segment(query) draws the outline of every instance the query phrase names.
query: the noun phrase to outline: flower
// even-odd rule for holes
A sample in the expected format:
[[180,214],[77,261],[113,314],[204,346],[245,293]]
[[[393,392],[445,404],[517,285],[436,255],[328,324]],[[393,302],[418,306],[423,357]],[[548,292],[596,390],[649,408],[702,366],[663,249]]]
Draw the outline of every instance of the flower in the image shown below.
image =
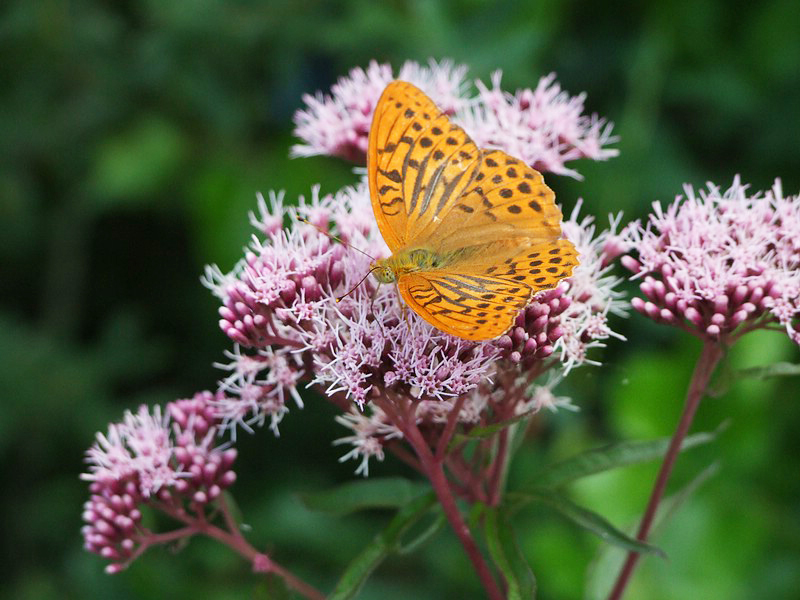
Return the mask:
[[[228,372],[220,382],[221,400],[216,407],[227,428],[249,430],[268,421],[274,433],[289,410],[288,398],[303,407],[297,386],[303,381],[321,391],[344,412],[338,421],[354,432],[338,442],[354,446],[342,459],[360,459],[358,472],[366,474],[370,457],[382,459],[385,442],[404,436],[397,415],[413,415],[434,439],[455,413],[455,422],[467,428],[513,417],[518,406],[530,406],[531,383],[548,369],[566,370],[588,361],[589,350],[614,334],[608,325],[608,313],[622,312],[617,279],[608,275],[608,262],[622,247],[614,230],[596,235],[592,219],[577,220],[577,210],[564,226],[565,235],[577,245],[581,261],[570,279],[535,296],[503,337],[480,344],[453,337],[431,326],[403,304],[393,286],[380,286],[368,275],[375,260],[389,255],[374,218],[365,176],[356,184],[324,197],[315,186],[308,201],[301,197],[297,208],[285,206],[283,193],[258,196],[258,211],[249,219],[257,231],[241,261],[227,274],[208,266],[204,282],[221,301],[220,327],[236,345],[221,368]],[[464,95],[466,67],[432,61],[426,66],[407,61],[395,77],[415,83],[482,145],[501,148],[542,169],[577,176],[565,163],[583,157],[601,160],[617,154],[604,146],[612,142],[611,125],[596,117],[582,116],[584,96],[571,97],[560,89],[553,74],[542,79],[535,90],[520,90],[513,97],[500,91],[500,72],[493,74],[491,90],[477,81],[479,93],[474,99]],[[307,107],[295,115],[296,133],[304,142],[292,148],[295,156],[329,154],[364,161],[373,110],[386,85],[395,78],[390,66],[372,61],[366,70],[356,68],[334,85],[329,96],[303,97]]]
[[437,62],[430,60],[427,68],[408,60],[394,77],[390,64],[380,64],[373,60],[366,69],[353,68],[347,77],[342,77],[332,86],[330,95],[324,96],[320,93],[313,96],[307,94],[302,97],[307,107],[294,115],[296,127],[295,134],[306,143],[294,145],[291,155],[301,157],[321,154],[340,157],[362,164],[365,160],[373,111],[386,85],[395,79],[405,80],[415,84],[428,94],[445,112],[452,114],[465,103],[461,96],[467,67],[462,65],[456,66],[450,61]]
[[501,71],[493,73],[491,89],[477,79],[478,96],[464,96],[466,67],[447,61],[437,62],[430,60],[427,67],[411,61],[405,63],[395,77],[390,66],[372,61],[366,70],[357,67],[331,87],[331,95],[303,96],[306,107],[295,114],[295,134],[304,142],[293,147],[292,156],[328,155],[341,157],[364,165],[368,144],[368,136],[374,109],[386,85],[396,78],[416,85],[472,137],[480,147],[497,148],[523,160],[538,170],[580,178],[579,173],[565,164],[580,158],[605,160],[618,154],[618,150],[606,147],[618,140],[611,133],[614,125],[595,115],[583,115],[585,95],[571,96],[560,88],[553,73],[541,78],[536,88],[519,90],[512,96],[500,89]]
[[141,406],[137,413],[125,412],[123,422],[109,425],[108,435],[97,434],[95,443],[87,452],[87,461],[89,465],[89,472],[82,475],[82,479],[100,483],[126,480],[132,478],[136,479],[137,491],[143,497],[149,497],[163,487],[173,485],[181,475],[173,461],[173,447],[170,439],[168,425],[168,415],[163,416],[159,407],[155,407],[152,415],[146,406]]
[[[580,263],[569,280],[537,295],[504,336],[490,342],[476,343],[453,337],[431,326],[402,304],[394,286],[380,286],[368,275],[373,258],[389,254],[373,216],[366,180],[324,197],[315,186],[309,200],[301,199],[298,208],[284,206],[281,195],[271,194],[269,203],[259,200],[259,215],[250,219],[263,236],[254,238],[241,262],[227,276],[211,266],[204,281],[221,300],[221,327],[236,344],[220,367],[227,371],[220,383],[222,398],[216,411],[234,433],[239,425],[249,431],[267,420],[277,435],[279,422],[289,410],[286,399],[293,398],[296,405],[302,407],[298,386],[304,381],[320,390],[349,416],[339,421],[357,432],[344,440],[355,448],[346,458],[381,458],[383,443],[402,434],[377,427],[375,418],[384,426],[392,425],[378,401],[414,402],[417,417],[440,428],[457,399],[462,398],[457,421],[466,427],[486,422],[502,402],[524,403],[529,385],[537,375],[550,368],[568,369],[588,361],[589,350],[614,334],[608,324],[608,314],[622,312],[617,278],[610,276],[606,250],[614,246],[616,221],[611,230],[596,234],[592,218],[579,218],[577,209],[563,227],[580,252]],[[351,414],[362,414],[371,424],[355,418]],[[288,291],[271,295],[266,292],[277,288]],[[366,474],[368,466],[362,463],[358,471]]]
[[637,250],[638,257],[630,255],[623,257],[623,263],[639,280],[644,298],[633,298],[634,309],[658,322],[678,326],[703,339],[722,342],[735,339],[750,330],[779,324],[794,342],[800,344],[800,333],[797,326],[800,315],[800,246],[797,233],[800,222],[800,196],[784,197],[778,180],[769,191],[750,194],[737,175],[729,189],[723,192],[711,183],[697,194],[691,186],[684,186],[684,193],[665,209],[656,201],[646,227],[634,222],[626,230],[628,243]]
[[354,434],[335,440],[334,445],[349,444],[353,447],[344,455],[340,457],[339,462],[344,462],[351,459],[359,460],[359,465],[355,471],[356,475],[369,476],[369,460],[373,457],[382,462],[384,458],[383,446],[388,442],[394,439],[402,438],[402,434],[397,427],[390,423],[387,417],[379,407],[371,406],[364,411],[354,408],[343,414],[335,417],[336,422],[352,430]]
[[237,451],[213,445],[220,425],[213,404],[221,399],[210,392],[201,392],[190,398],[169,403],[164,414],[158,406],[151,411],[143,405],[136,413],[126,412],[121,423],[110,424],[107,435],[98,433],[96,442],[87,452],[88,472],[80,476],[90,483],[91,498],[84,505],[82,532],[86,549],[112,561],[106,568],[107,573],[118,573],[148,545],[151,533],[142,526],[142,507],[149,504],[177,518],[190,512],[202,512],[204,506],[216,499],[236,478],[232,467]]
[[541,78],[536,88],[519,90],[512,96],[500,89],[501,71],[496,71],[492,76],[492,89],[488,88],[481,81],[475,81],[479,92],[477,99],[466,111],[457,115],[456,120],[480,146],[500,149],[522,160],[541,172],[550,172],[582,179],[578,172],[564,165],[568,162],[581,158],[604,160],[618,155],[618,150],[604,147],[619,140],[610,134],[614,125],[594,115],[583,116],[585,94],[570,97],[555,80],[554,72]]
[[592,216],[578,218],[583,199],[579,199],[569,219],[564,222],[562,228],[564,235],[574,243],[579,253],[580,263],[571,276],[565,283],[566,289],[564,295],[570,301],[569,308],[564,310],[559,323],[561,330],[555,346],[566,371],[585,363],[598,365],[599,363],[590,359],[587,354],[592,347],[604,347],[604,341],[610,337],[625,339],[612,330],[608,323],[608,315],[626,316],[624,294],[617,289],[623,280],[609,273],[612,269],[610,256],[615,256],[620,244],[617,230],[622,214],[610,218],[610,228],[597,233]]

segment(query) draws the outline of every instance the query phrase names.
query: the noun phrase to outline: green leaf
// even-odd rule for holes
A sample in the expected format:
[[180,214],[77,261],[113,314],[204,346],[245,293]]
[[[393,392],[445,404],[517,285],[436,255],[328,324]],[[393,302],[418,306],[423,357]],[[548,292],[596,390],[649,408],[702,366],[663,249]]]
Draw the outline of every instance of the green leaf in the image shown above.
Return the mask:
[[[596,557],[590,565],[588,570],[584,597],[588,600],[601,600],[607,597],[622,566],[627,556],[627,551],[616,546],[606,545],[600,548]],[[705,469],[676,494],[663,500],[656,515],[651,535],[651,540],[656,533],[666,525],[676,513],[678,508],[709,478],[715,474],[718,469],[718,463],[714,463]]]
[[796,364],[785,362],[780,362],[769,365],[753,367],[742,369],[724,369],[717,380],[710,388],[708,392],[711,397],[718,397],[722,395],[736,382],[745,379],[750,379],[763,380],[778,377],[795,376],[800,375],[800,364]]
[[[655,440],[618,443],[586,451],[552,465],[541,471],[534,479],[534,488],[555,488],[584,477],[612,469],[653,460],[663,457],[670,443],[670,438],[662,438]],[[681,447],[684,450],[713,441],[726,426],[724,423],[717,431],[697,433],[686,437]]]
[[[329,600],[346,600],[357,596],[365,581],[378,565],[391,554],[402,549],[402,536],[425,515],[429,512],[436,502],[436,495],[432,492],[428,492],[412,501],[399,511],[386,528],[380,533],[364,549],[348,566],[330,596]],[[405,547],[419,545],[415,541]],[[431,528],[427,528],[423,535],[427,535]]]
[[676,514],[678,510],[699,487],[703,484],[711,477],[717,473],[719,469],[719,462],[714,462],[702,471],[680,490],[666,499],[662,501],[656,514],[652,531],[655,533]]
[[596,535],[608,543],[622,548],[629,551],[634,551],[645,554],[654,554],[666,559],[666,557],[662,550],[649,544],[643,543],[628,535],[615,527],[602,516],[576,504],[562,494],[549,489],[539,489],[521,494],[517,492],[508,494],[508,500],[514,508],[509,512],[513,512],[523,505],[532,502],[540,502],[553,508],[566,518],[582,528]]
[[440,512],[437,517],[433,520],[429,526],[416,535],[412,540],[397,547],[396,552],[403,555],[411,554],[424,544],[443,528],[446,523],[446,519],[443,513]]
[[526,559],[519,546],[511,526],[505,513],[501,513],[499,509],[494,508],[486,511],[485,532],[488,548],[494,563],[504,576],[508,587],[507,599],[512,600],[522,600],[534,598],[536,593],[536,582],[535,577]]
[[510,426],[530,418],[537,411],[529,411],[504,421],[484,426],[478,426],[474,427],[465,433],[460,433],[454,436],[450,446],[456,445],[463,442],[475,439],[484,439],[492,436],[498,432]]
[[315,493],[300,494],[300,498],[306,507],[313,510],[339,516],[367,509],[384,508],[399,508],[405,505],[422,492],[428,488],[425,484],[417,483],[398,477],[374,478],[361,481],[349,482],[335,488]]

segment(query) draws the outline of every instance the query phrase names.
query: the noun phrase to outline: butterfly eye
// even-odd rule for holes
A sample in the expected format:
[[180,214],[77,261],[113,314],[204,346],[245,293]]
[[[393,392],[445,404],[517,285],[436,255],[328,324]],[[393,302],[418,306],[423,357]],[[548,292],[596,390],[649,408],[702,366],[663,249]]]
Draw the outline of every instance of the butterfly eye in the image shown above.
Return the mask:
[[396,278],[394,272],[390,267],[386,266],[382,266],[377,268],[373,270],[373,274],[376,280],[380,283],[393,283]]

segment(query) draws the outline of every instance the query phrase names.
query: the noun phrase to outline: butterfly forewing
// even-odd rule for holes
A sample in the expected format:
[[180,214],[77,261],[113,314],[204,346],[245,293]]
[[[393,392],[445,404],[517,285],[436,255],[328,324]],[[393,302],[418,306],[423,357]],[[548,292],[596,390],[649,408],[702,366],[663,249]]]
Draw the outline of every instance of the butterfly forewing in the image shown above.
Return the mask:
[[370,136],[368,163],[370,186],[376,217],[384,239],[393,251],[425,239],[456,199],[461,196],[477,174],[480,151],[463,130],[454,124],[418,89],[404,82],[393,82],[387,87],[377,105]]

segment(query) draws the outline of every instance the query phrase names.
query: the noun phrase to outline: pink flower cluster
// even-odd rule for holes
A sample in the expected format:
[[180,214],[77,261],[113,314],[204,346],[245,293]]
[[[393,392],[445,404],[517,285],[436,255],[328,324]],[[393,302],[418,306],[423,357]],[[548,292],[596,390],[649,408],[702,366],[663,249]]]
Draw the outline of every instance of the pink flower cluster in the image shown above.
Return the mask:
[[332,86],[330,95],[303,96],[306,107],[295,115],[295,134],[304,142],[294,146],[292,151],[295,156],[328,155],[341,157],[364,165],[373,111],[383,90],[390,81],[397,79],[408,81],[423,90],[445,112],[466,130],[479,146],[500,149],[520,158],[538,170],[580,178],[579,172],[565,165],[577,159],[605,160],[618,154],[618,150],[606,147],[618,140],[611,133],[613,125],[595,115],[583,115],[585,95],[571,96],[560,88],[553,74],[542,77],[536,88],[519,90],[513,96],[500,89],[501,72],[493,73],[491,89],[476,80],[477,96],[465,96],[466,66],[455,66],[449,61],[437,63],[431,59],[427,68],[411,61],[405,63],[395,76],[389,65],[371,62],[367,69],[356,68]]
[[451,61],[436,62],[431,59],[428,68],[408,60],[394,77],[390,64],[380,64],[373,60],[366,69],[353,68],[347,77],[342,77],[332,86],[330,95],[325,96],[320,93],[302,96],[307,108],[296,112],[294,119],[296,125],[295,134],[305,143],[295,145],[292,149],[292,154],[297,157],[320,155],[337,156],[364,165],[368,144],[368,135],[375,106],[386,85],[396,78],[413,83],[428,94],[447,114],[453,114],[467,103],[461,96],[465,83],[466,66],[454,66]]
[[213,406],[222,398],[209,392],[201,392],[193,397],[168,404],[166,415],[156,406],[152,413],[144,406],[136,413],[126,412],[122,422],[109,425],[108,435],[97,433],[97,442],[87,451],[88,472],[80,477],[90,482],[91,497],[84,505],[83,519],[86,524],[82,530],[86,549],[112,562],[105,568],[108,573],[119,572],[146,547],[152,535],[142,524],[142,507],[146,505],[156,508],[179,520],[189,514],[201,513],[204,507],[235,481],[235,472],[231,470],[236,454],[235,450],[215,447],[214,442],[219,426]]
[[646,227],[634,222],[626,231],[627,243],[637,251],[638,256],[623,256],[623,264],[641,280],[640,288],[645,298],[634,298],[631,303],[637,311],[659,322],[676,325],[702,338],[725,342],[753,329],[781,326],[794,342],[800,344],[800,236],[800,196],[784,197],[778,181],[770,191],[750,194],[737,176],[728,190],[724,191],[712,184],[698,194],[689,186],[665,210],[657,201]]
[[480,81],[475,81],[479,91],[477,98],[466,111],[457,115],[456,121],[467,130],[479,146],[500,149],[522,160],[541,172],[549,172],[581,179],[580,174],[565,164],[578,159],[605,160],[618,155],[619,150],[605,147],[619,139],[611,134],[614,125],[595,115],[584,116],[585,92],[572,97],[556,82],[554,73],[542,77],[535,89],[518,90],[513,95],[503,91],[500,86],[502,73],[498,71],[492,75],[492,88],[488,88]]
[[[430,326],[409,309],[405,309],[393,286],[379,286],[368,274],[372,257],[385,257],[388,253],[373,216],[366,180],[333,195],[321,197],[316,187],[309,202],[302,198],[297,208],[285,208],[280,194],[259,202],[259,212],[250,220],[263,236],[254,238],[244,258],[228,275],[209,267],[204,281],[221,300],[221,329],[237,344],[222,367],[230,373],[220,383],[226,397],[217,407],[228,425],[249,428],[269,420],[274,432],[287,410],[286,397],[302,407],[297,385],[310,381],[345,412],[340,422],[354,430],[347,439],[355,448],[346,456],[356,458],[382,457],[382,445],[400,435],[380,407],[372,409],[373,419],[357,412],[378,399],[394,398],[415,402],[420,420],[440,425],[455,401],[462,397],[459,422],[472,425],[486,420],[496,407],[491,400],[495,396],[512,405],[527,402],[527,390],[536,376],[551,367],[579,365],[587,360],[586,351],[612,334],[605,321],[609,311],[618,311],[617,279],[608,276],[603,253],[608,232],[595,236],[591,218],[564,224],[581,255],[581,264],[569,281],[534,298],[507,334],[491,342],[474,344],[451,336]],[[338,243],[322,231],[343,239],[349,246]],[[358,471],[367,473],[363,462]]]

